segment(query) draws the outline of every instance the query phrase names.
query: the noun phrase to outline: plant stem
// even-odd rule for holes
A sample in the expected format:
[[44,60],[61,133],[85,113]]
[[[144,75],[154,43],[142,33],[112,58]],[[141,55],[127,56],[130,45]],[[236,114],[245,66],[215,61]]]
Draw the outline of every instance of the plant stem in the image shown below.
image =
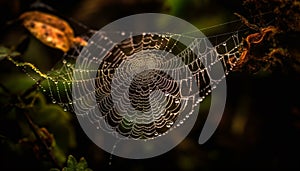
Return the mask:
[[24,114],[28,123],[30,127],[37,139],[45,150],[46,150],[47,154],[51,161],[54,165],[55,167],[60,168],[62,167],[59,165],[52,152],[51,147],[49,147],[44,139],[42,139],[38,131],[38,127],[33,121],[30,116],[27,112],[24,112]]

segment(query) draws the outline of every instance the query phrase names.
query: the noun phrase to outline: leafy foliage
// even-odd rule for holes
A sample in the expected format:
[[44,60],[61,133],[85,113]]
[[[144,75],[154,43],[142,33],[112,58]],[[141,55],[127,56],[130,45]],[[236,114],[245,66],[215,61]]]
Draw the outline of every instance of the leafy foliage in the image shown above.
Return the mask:
[[[71,116],[69,112],[65,112],[60,106],[48,102],[43,94],[34,90],[35,84],[33,80],[24,74],[20,74],[12,73],[12,77],[8,74],[1,80],[0,99],[1,110],[6,112],[1,117],[1,128],[8,130],[16,130],[16,133],[4,134],[3,144],[5,143],[12,147],[21,147],[21,148],[11,148],[12,152],[19,153],[18,150],[22,151],[22,146],[32,149],[32,151],[38,159],[49,161],[49,153],[57,163],[59,165],[63,164],[66,159],[65,155],[70,148],[74,148],[76,145],[75,132],[72,124],[71,123]],[[15,124],[11,125],[7,123],[17,121]],[[13,142],[11,139],[17,139],[18,143]],[[18,129],[13,128],[16,123]],[[29,90],[32,89],[35,91],[26,92]]]
[[[88,165],[86,161],[83,157],[81,158],[80,159],[78,163],[76,159],[74,156],[70,155],[69,154],[67,162],[67,166],[62,169],[62,171],[92,171],[92,169],[88,168]],[[52,169],[49,170],[51,171],[58,171],[60,170],[56,168],[52,168]]]

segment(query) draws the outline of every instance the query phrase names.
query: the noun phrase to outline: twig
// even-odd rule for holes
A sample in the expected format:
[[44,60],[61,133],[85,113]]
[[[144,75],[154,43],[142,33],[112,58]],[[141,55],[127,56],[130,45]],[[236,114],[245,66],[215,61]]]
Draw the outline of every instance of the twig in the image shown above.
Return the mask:
[[243,16],[237,13],[234,13],[234,15],[238,16],[245,25],[250,28],[254,30],[259,31],[260,29],[260,27],[256,26],[258,25],[252,24]]
[[41,137],[38,131],[38,127],[33,121],[30,116],[27,112],[24,112],[24,114],[28,123],[30,127],[37,139],[45,150],[46,150],[48,156],[54,165],[56,167],[61,168],[61,166],[59,165],[52,152],[51,147],[48,146],[47,142],[43,139]]
[[14,59],[9,56],[8,55],[7,59],[17,66],[21,66],[25,67],[26,66],[31,68],[31,69],[42,77],[44,78],[48,78],[48,76],[40,71],[39,69],[32,64],[28,62],[18,62],[14,60]]

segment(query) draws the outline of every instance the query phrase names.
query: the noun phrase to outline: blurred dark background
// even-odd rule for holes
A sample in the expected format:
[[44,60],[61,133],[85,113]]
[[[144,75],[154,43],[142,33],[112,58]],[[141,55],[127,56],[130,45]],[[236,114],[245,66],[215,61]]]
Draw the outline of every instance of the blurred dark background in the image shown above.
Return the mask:
[[[92,170],[163,170],[214,170],[220,168],[265,168],[271,170],[282,170],[286,168],[300,168],[300,160],[298,156],[300,152],[300,89],[299,72],[289,69],[290,66],[281,66],[272,71],[264,70],[256,74],[242,70],[230,73],[227,78],[227,101],[222,120],[215,134],[203,145],[199,145],[197,141],[209,107],[209,98],[203,102],[197,122],[193,129],[185,140],[172,150],[160,156],[154,158],[141,160],[133,160],[121,158],[114,156],[110,160],[110,154],[100,149],[89,140],[81,129],[73,113],[71,122],[75,130],[77,145],[69,149],[65,155],[72,154],[77,158],[84,157]],[[243,5],[243,1],[201,0],[109,0],[46,0],[41,2],[48,5],[44,7],[40,6],[39,9],[48,11],[50,7],[54,9],[53,13],[67,20],[75,29],[76,35],[84,34],[86,30],[78,25],[82,22],[88,29],[97,30],[115,20],[133,14],[151,12],[171,14],[182,18],[198,27],[199,29],[221,24],[221,26],[202,30],[208,36],[215,36],[219,34],[234,31],[238,26],[224,23],[239,19],[232,13],[236,12],[247,17],[260,16],[252,6]],[[32,4],[36,1],[8,0],[0,0],[0,25],[2,26],[0,34],[0,44],[12,48],[26,32],[23,28],[9,24],[18,18],[21,13],[33,9]],[[29,46],[30,50],[24,50],[24,59],[32,62],[44,71],[49,70],[64,55],[60,51],[47,47],[36,41],[38,51],[34,50],[34,45]],[[43,162],[32,155],[23,155],[6,152],[0,152],[0,167],[17,168],[21,166],[25,168],[44,168],[40,166]],[[8,76],[13,77],[16,72],[20,72],[8,61],[0,61],[1,68],[0,81],[5,82]],[[2,125],[0,132],[1,136],[10,137],[14,132]],[[266,12],[275,10],[271,5],[263,7]],[[10,29],[14,29],[19,34],[10,35]],[[0,115],[6,115],[6,111],[1,111]],[[274,24],[271,19],[265,23]],[[2,150],[6,148],[2,141]],[[1,96],[2,102],[6,97]],[[279,1],[274,1],[276,6]]]

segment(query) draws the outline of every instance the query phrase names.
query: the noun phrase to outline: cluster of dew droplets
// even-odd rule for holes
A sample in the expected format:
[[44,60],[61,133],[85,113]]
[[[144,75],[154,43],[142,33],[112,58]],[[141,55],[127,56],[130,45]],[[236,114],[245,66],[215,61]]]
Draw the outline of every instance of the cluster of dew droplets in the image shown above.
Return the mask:
[[[69,58],[67,58],[59,62],[59,68],[55,69],[53,69],[49,72],[48,73],[46,78],[43,78],[39,80],[39,86],[42,92],[48,96],[53,104],[57,104],[61,106],[65,112],[68,111],[73,111],[73,102],[71,92],[73,77],[72,78],[74,64],[72,62],[68,62]],[[34,78],[30,75],[33,80]]]

